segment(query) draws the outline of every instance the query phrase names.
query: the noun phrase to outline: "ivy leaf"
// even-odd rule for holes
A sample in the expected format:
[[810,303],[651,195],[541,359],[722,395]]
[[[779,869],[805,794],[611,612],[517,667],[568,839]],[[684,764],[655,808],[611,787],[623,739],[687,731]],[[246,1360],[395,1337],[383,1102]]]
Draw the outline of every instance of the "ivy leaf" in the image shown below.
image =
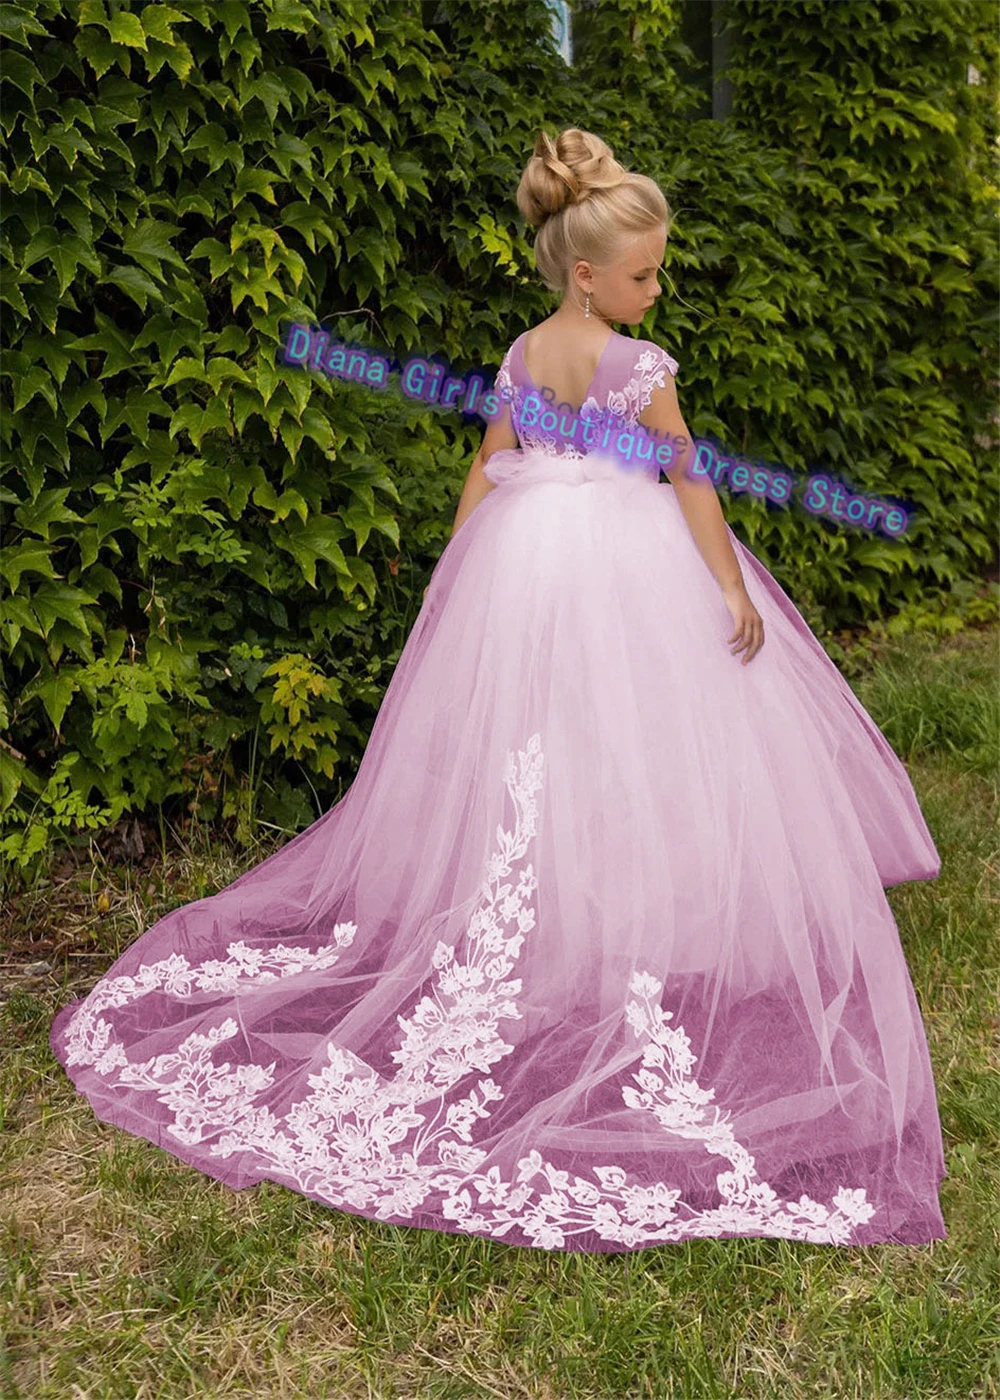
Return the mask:
[[106,24],[110,38],[116,43],[146,51],[147,47],[146,36],[139,16],[129,12],[123,12],[113,16]]
[[57,735],[59,734],[62,720],[71,701],[78,688],[75,671],[63,668],[56,671],[52,671],[25,688],[21,699],[26,700],[36,697],[40,699]]
[[161,265],[165,261],[185,271],[186,265],[183,259],[172,246],[170,238],[180,232],[178,226],[153,219],[145,219],[138,222],[134,229],[127,230],[123,238],[123,250],[148,272],[162,280],[163,275]]
[[8,584],[12,593],[16,592],[20,583],[22,574],[30,572],[41,574],[50,579],[55,579],[57,575],[47,550],[34,543],[24,543],[14,545],[6,544],[0,555],[0,574]]

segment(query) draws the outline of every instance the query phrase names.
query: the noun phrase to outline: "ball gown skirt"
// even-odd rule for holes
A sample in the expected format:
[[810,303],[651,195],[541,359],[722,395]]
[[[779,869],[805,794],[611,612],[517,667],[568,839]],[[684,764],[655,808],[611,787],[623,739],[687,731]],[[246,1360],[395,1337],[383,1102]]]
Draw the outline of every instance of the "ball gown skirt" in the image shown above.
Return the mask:
[[51,1026],[51,1048],[96,1114],[237,1190],[267,1178],[351,1215],[551,1250],[613,1252],[698,1237],[767,1236],[843,1245],[947,1239],[937,1193],[945,1168],[934,1081],[920,1012],[884,886],[938,876],[940,861],[904,767],[774,578],[726,526],[750,595],[765,622],[765,646],[747,666],[729,651],[732,620],[669,486],[596,454],[572,461],[530,447],[491,456],[492,489],[448,542],[386,692],[355,780],[337,805],[225,890],[169,912],[129,946],[87,996],[62,1007]]

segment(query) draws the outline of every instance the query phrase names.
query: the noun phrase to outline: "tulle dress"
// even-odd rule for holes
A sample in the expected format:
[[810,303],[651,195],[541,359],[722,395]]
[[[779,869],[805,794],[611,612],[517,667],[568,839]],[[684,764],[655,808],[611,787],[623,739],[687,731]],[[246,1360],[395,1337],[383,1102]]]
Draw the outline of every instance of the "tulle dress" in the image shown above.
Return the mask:
[[[485,470],[496,484],[447,543],[385,695],[353,785],[320,819],[220,892],[171,911],[135,940],[86,996],[62,1007],[51,1026],[51,1048],[96,1115],[237,1190],[267,1179],[354,1216],[552,1250],[619,1253],[695,1237],[772,1236],[840,1246],[947,1238],[937,1193],[946,1168],[935,1089],[921,1014],[884,886],[937,877],[941,862],[903,765],[772,575],[726,527],[767,640],[748,666],[729,651],[732,619],[656,461],[626,468],[619,457],[521,426],[518,449],[493,453]],[[678,363],[653,342],[611,332],[580,414],[633,422]],[[494,382],[520,419],[533,386],[516,338]]]

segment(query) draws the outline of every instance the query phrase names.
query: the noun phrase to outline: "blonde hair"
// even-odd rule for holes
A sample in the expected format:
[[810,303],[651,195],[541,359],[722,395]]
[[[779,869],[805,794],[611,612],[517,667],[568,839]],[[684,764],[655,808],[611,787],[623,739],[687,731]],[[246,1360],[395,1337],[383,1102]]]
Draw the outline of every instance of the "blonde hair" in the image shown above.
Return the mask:
[[516,202],[527,223],[538,230],[534,246],[537,271],[551,292],[567,292],[570,269],[581,258],[597,266],[610,263],[620,256],[623,237],[662,225],[670,226],[671,214],[667,201],[657,184],[647,176],[626,170],[615,158],[609,146],[597,136],[574,126],[563,130],[554,140],[543,130],[537,134],[533,153],[520,177]]

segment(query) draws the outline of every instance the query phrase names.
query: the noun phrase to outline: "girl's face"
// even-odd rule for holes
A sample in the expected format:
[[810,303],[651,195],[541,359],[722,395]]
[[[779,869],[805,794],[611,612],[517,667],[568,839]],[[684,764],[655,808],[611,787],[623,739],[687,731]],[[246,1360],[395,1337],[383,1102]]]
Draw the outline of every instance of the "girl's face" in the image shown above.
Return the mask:
[[666,224],[641,234],[631,235],[625,242],[621,255],[614,263],[599,267],[580,259],[573,268],[577,289],[577,299],[583,307],[587,291],[591,292],[591,310],[607,320],[635,324],[641,322],[662,292],[658,274],[663,262],[667,238]]

